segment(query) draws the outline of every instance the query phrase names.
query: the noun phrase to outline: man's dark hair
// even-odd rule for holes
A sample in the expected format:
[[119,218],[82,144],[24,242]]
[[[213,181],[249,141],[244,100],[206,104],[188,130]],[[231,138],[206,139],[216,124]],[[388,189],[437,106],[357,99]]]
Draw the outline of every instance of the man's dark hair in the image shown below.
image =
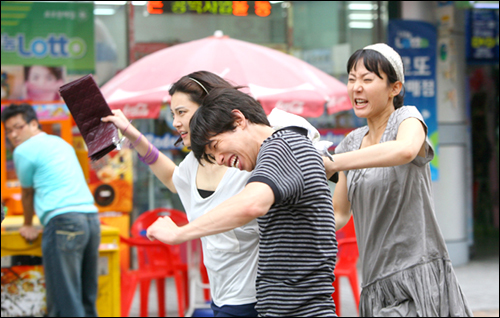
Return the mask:
[[[389,61],[380,53],[376,51],[368,49],[369,50],[360,49],[353,53],[348,61],[347,66],[347,73],[349,74],[353,68],[354,71],[357,63],[361,58],[365,67],[368,71],[375,73],[378,77],[382,79],[380,71],[384,72],[387,76],[387,85],[394,83],[398,80],[397,75],[395,70]],[[395,109],[397,109],[403,106],[404,100],[404,84],[403,88],[399,94],[400,95],[395,96],[393,101]]]
[[27,104],[11,104],[2,111],[1,116],[1,121],[5,124],[6,121],[10,118],[18,115],[21,114],[26,123],[30,123],[32,120],[36,120],[38,122],[37,114],[36,113],[31,105]]
[[232,112],[234,110],[239,110],[251,123],[271,126],[260,103],[250,96],[238,90],[230,88],[213,88],[205,98],[202,105],[195,113],[191,119],[190,123],[191,141],[191,148],[197,160],[203,159],[214,164],[214,160],[205,153],[205,147],[210,144],[210,138],[225,132],[234,130],[236,126],[235,122],[237,118]]

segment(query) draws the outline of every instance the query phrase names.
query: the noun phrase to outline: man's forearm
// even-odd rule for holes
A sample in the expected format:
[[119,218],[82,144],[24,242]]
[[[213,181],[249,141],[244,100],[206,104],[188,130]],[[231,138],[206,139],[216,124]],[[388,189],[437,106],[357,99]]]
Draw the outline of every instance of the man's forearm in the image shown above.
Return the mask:
[[32,224],[34,212],[34,189],[32,188],[22,188],[22,199],[21,197],[22,202],[24,219],[24,225],[26,225],[31,226]]
[[147,233],[148,238],[152,240],[155,239],[167,244],[176,245],[191,240],[228,231],[246,224],[260,216],[265,215],[274,202],[274,193],[268,185],[258,182],[252,182],[245,187],[240,193],[225,201],[195,220],[184,226],[179,227],[168,217],[159,218],[148,228]]
[[180,228],[179,237],[182,241],[186,241],[199,238],[205,236],[222,233],[244,225],[248,223],[259,216],[259,214],[255,212],[256,206],[247,200],[241,200],[242,196],[238,195],[220,204],[214,209],[186,225]]

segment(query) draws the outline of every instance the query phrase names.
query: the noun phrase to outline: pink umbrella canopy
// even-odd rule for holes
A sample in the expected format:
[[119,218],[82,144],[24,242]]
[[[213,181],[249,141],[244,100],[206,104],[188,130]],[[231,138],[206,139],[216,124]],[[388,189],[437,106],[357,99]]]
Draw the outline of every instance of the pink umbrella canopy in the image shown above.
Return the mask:
[[212,36],[188,42],[163,49],[142,58],[119,73],[106,83],[101,89],[104,96],[112,109],[122,109],[128,118],[157,118],[162,104],[171,101],[168,91],[172,84],[183,76],[195,71],[205,70],[215,73],[235,85],[247,86],[243,90],[259,101],[268,115],[274,107],[305,117],[317,117],[324,114],[325,106],[329,114],[351,109],[346,85],[328,74],[299,59],[276,50],[224,36]]

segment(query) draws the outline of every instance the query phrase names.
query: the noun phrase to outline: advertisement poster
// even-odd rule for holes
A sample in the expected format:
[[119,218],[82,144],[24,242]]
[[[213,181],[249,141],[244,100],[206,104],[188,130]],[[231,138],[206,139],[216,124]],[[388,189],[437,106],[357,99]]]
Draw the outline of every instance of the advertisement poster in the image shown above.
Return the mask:
[[[133,160],[132,158],[133,152],[130,148],[124,147],[120,151],[114,150],[102,158],[96,161],[89,161],[89,188],[94,197],[95,203],[100,212],[116,211],[128,213],[132,211],[133,203],[133,172],[132,174]],[[75,148],[78,154],[80,149],[77,145]],[[85,142],[81,138],[81,144]]]
[[58,91],[60,86],[86,74],[94,72],[95,66],[93,3],[72,3],[18,2],[2,1],[1,6],[2,13],[1,22],[1,99],[12,101],[48,102],[61,100]]
[[56,3],[38,2],[26,2],[2,1],[1,6],[2,15],[1,20],[2,24],[1,35],[1,55],[2,65],[37,65],[66,67],[69,73],[93,71],[95,63],[94,52],[94,26],[93,3],[70,3],[60,2]]
[[436,28],[431,24],[419,21],[397,20],[390,20],[388,27],[388,45],[395,49],[401,56],[403,61],[405,72],[405,82],[404,87],[405,93],[404,104],[416,106],[422,115],[428,128],[428,137],[435,151],[435,156],[430,165],[432,180],[435,181],[439,179],[439,172],[438,168],[439,156],[438,145],[439,139],[437,115],[437,103],[436,68],[437,34]]
[[466,10],[466,54],[467,62],[472,64],[477,63],[483,64],[486,63],[498,64],[499,56],[499,45],[498,41],[499,35],[499,15],[498,10],[485,10],[478,9],[474,10]]

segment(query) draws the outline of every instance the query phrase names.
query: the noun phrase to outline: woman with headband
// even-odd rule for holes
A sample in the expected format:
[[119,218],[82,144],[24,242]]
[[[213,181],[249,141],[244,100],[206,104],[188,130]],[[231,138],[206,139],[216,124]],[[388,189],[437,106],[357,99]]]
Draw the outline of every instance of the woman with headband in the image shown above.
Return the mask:
[[421,114],[415,106],[403,106],[403,93],[404,75],[402,59],[397,52],[385,44],[380,43],[368,46],[355,52],[348,61],[348,91],[356,116],[367,119],[367,125],[351,132],[337,147],[331,163],[327,163],[327,171],[341,171],[333,196],[333,200],[337,229],[345,225],[353,213],[362,270],[363,281],[359,312],[361,316],[472,316],[453,269],[446,246],[435,216],[429,163],[434,158],[434,151],[427,137],[427,127]]
[[[160,152],[131,124],[120,110],[113,110],[114,116],[104,117],[102,121],[114,123],[132,143],[142,161],[149,165],[154,174],[174,193],[178,193],[190,222],[242,190],[250,176],[250,172],[207,163],[200,165],[191,152],[185,158],[178,166],[166,156]],[[202,238],[203,255],[209,278],[212,298],[212,307],[215,317],[229,317],[234,316],[257,317],[257,312],[254,308],[256,301],[255,281],[257,272],[259,233],[258,225],[255,220],[245,225],[227,232]],[[171,111],[173,115],[173,124],[185,146],[190,148],[190,119],[201,104],[206,95],[215,87],[225,87],[237,89],[220,77],[207,71],[198,71],[183,77],[173,84],[169,91],[171,98]]]

